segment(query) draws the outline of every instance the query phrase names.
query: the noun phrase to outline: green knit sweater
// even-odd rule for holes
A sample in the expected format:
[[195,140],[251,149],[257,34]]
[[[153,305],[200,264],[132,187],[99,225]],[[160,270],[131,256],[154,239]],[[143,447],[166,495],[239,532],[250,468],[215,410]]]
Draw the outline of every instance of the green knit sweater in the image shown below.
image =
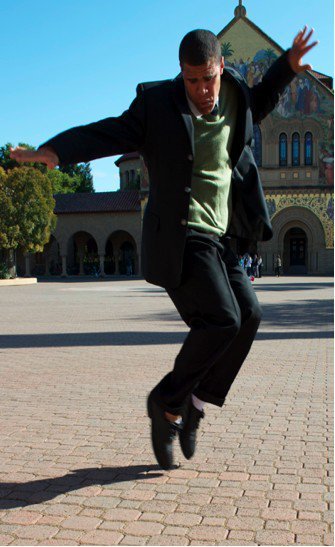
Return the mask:
[[224,81],[221,85],[219,97],[219,112],[217,116],[208,115],[197,118],[192,113],[192,118],[194,126],[194,141],[195,149],[192,179],[192,187],[189,211],[188,226],[197,230],[222,235],[226,232],[230,221],[232,205],[231,194],[231,176],[232,172],[230,154],[236,121],[237,101],[232,83]]

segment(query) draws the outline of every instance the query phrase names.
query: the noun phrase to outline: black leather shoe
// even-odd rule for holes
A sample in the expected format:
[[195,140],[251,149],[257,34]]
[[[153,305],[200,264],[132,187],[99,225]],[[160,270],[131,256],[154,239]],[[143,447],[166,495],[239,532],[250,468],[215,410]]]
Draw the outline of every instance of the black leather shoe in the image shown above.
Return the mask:
[[174,468],[173,459],[173,454],[172,445],[176,435],[181,429],[183,425],[170,422],[165,416],[165,412],[153,399],[152,394],[150,394],[147,401],[148,414],[152,421],[151,428],[151,435],[153,450],[159,465],[166,470]]
[[182,451],[186,459],[190,459],[194,455],[196,446],[196,436],[200,421],[205,415],[204,411],[200,411],[196,408],[194,406],[192,402],[192,398],[190,397],[186,411],[185,415],[183,428],[179,432],[179,438]]

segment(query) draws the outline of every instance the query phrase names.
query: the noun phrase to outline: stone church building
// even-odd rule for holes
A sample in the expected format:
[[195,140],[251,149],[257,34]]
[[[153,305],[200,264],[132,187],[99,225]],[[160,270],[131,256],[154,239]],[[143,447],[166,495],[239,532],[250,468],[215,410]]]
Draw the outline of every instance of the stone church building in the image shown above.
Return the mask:
[[[284,273],[288,275],[300,274],[331,275],[333,267],[333,229],[334,207],[333,180],[334,172],[333,131],[333,99],[332,78],[313,70],[296,77],[287,88],[275,110],[254,129],[254,143],[253,150],[259,169],[275,235],[271,241],[259,243],[250,250],[262,254],[264,274],[273,274],[275,256],[279,253],[282,258]],[[116,192],[56,195],[57,227],[43,253],[23,257],[18,254],[18,271],[25,275],[34,274],[79,275],[97,272],[102,275],[141,274],[140,254],[141,236],[141,224],[150,182],[143,160],[136,152],[122,156],[115,162],[120,172],[120,190]],[[247,17],[246,10],[240,1],[233,18],[218,35],[226,65],[234,67],[242,74],[250,87],[257,84],[272,63],[284,50]]]

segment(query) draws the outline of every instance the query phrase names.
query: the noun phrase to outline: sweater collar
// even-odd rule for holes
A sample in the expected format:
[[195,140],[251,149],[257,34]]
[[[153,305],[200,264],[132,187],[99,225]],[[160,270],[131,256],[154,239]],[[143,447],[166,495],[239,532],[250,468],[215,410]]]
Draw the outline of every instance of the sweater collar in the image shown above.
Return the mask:
[[[188,105],[193,115],[197,118],[200,118],[204,115],[203,114],[202,115],[188,96],[186,90],[185,91],[186,97]],[[219,106],[219,96],[218,98],[211,113],[209,114],[216,115],[217,115]]]

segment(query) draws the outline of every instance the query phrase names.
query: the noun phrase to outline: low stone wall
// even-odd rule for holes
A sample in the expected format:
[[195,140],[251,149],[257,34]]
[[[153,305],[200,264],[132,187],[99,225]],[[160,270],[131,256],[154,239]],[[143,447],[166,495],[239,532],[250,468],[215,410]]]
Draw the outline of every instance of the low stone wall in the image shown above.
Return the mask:
[[31,278],[25,278],[5,279],[0,279],[0,287],[4,286],[23,285],[29,285],[37,283],[37,278],[33,277]]

